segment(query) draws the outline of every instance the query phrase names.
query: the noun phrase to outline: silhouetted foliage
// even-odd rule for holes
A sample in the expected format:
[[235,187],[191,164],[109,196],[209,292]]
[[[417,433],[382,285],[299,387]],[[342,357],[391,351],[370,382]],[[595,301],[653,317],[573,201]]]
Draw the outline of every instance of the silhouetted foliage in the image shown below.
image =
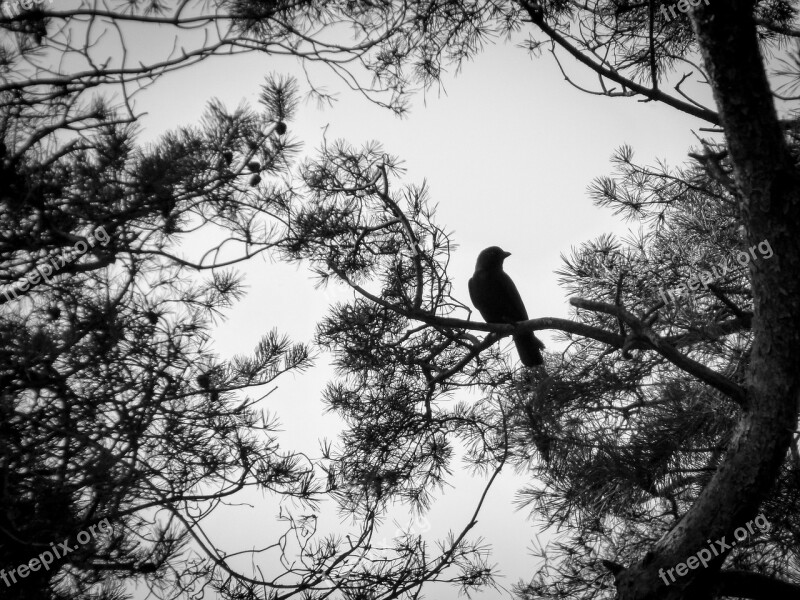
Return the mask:
[[[519,499],[566,532],[533,580],[516,591],[524,598],[713,599],[736,589],[796,593],[798,522],[788,509],[798,494],[796,347],[800,344],[797,223],[800,195],[794,115],[779,121],[772,105],[777,95],[792,105],[800,76],[793,52],[784,52],[770,92],[761,56],[798,37],[795,1],[704,3],[683,19],[657,19],[655,2],[350,2],[225,0],[211,3],[93,5],[62,11],[48,5],[3,15],[0,99],[3,187],[0,191],[0,283],[5,285],[0,333],[0,491],[0,562],[13,567],[106,517],[115,531],[81,546],[65,562],[16,584],[18,597],[123,598],[127,581],[139,578],[164,595],[186,595],[209,585],[223,598],[412,598],[433,580],[454,583],[467,592],[494,584],[483,541],[468,539],[485,496],[461,531],[433,546],[411,531],[388,546],[373,542],[383,518],[395,503],[423,512],[449,476],[459,447],[474,470],[491,474],[487,489],[504,466],[517,466],[538,479]],[[415,88],[434,86],[492,39],[510,36],[535,54],[548,44],[568,81],[581,87],[563,61],[562,50],[599,79],[597,94],[655,100],[721,128],[726,140],[701,139],[693,164],[679,171],[638,167],[626,147],[615,158],[620,173],[597,181],[590,191],[596,202],[649,225],[623,244],[609,237],[585,244],[566,259],[561,275],[577,311],[574,319],[534,318],[522,325],[477,323],[446,273],[454,243],[434,218],[426,186],[402,185],[400,162],[375,143],[358,148],[338,140],[294,170],[298,144],[287,136],[299,96],[293,79],[268,77],[258,110],[243,106],[232,112],[213,100],[199,126],[175,129],[150,146],[138,145],[134,96],[160,76],[213,56],[256,51],[289,55],[330,68],[355,90],[402,115]],[[270,332],[251,355],[224,362],[214,356],[208,327],[242,296],[241,278],[230,268],[261,253],[309,266],[323,285],[348,285],[354,301],[334,306],[318,328],[315,345],[333,353],[338,374],[325,391],[326,404],[344,418],[348,428],[315,459],[279,447],[272,418],[258,410],[255,388],[310,365],[311,350]],[[276,559],[273,572],[239,572],[201,528],[220,501],[247,487],[279,496],[285,533],[248,557]],[[760,509],[774,526],[667,589],[656,574],[752,518]],[[496,343],[501,337],[542,329],[560,330],[568,344],[562,355],[547,356],[548,375],[516,370]],[[775,256],[720,275],[707,292],[665,306],[660,293],[764,239]],[[328,497],[351,520],[352,537],[317,531],[319,503]],[[124,43],[131,26],[176,37],[155,59]],[[691,98],[686,68],[715,92],[716,112]],[[178,244],[193,238],[211,248],[198,258],[181,254]],[[309,78],[310,95],[323,103],[334,98]],[[477,402],[451,398],[464,389],[481,393]],[[307,511],[300,515],[285,506],[295,500]],[[354,33],[343,43],[336,37],[346,26]]]

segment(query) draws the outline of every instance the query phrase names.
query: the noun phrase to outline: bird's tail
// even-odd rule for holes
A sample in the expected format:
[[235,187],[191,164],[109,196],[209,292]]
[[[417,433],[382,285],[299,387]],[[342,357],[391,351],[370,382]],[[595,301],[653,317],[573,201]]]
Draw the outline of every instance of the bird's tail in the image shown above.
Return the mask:
[[523,333],[525,334],[514,335],[513,337],[521,362],[527,367],[542,365],[544,361],[541,351],[545,345],[532,333]]

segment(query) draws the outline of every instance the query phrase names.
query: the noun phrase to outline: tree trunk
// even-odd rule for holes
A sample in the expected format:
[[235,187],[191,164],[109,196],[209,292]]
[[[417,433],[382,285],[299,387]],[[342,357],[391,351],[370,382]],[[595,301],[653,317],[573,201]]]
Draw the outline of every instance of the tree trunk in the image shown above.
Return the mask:
[[749,262],[754,299],[753,346],[747,381],[747,405],[722,464],[685,517],[660,540],[644,560],[622,571],[617,577],[618,600],[688,600],[712,598],[721,593],[719,567],[727,552],[723,552],[706,569],[700,566],[666,586],[658,571],[673,568],[724,537],[727,544],[734,541],[734,530],[756,516],[760,504],[774,482],[790,444],[797,421],[800,380],[797,357],[800,340],[800,242],[796,229],[800,221],[800,179],[776,114],[756,36],[752,1],[733,0],[702,3],[691,16],[729,146],[749,248],[767,239],[775,254],[770,259]]

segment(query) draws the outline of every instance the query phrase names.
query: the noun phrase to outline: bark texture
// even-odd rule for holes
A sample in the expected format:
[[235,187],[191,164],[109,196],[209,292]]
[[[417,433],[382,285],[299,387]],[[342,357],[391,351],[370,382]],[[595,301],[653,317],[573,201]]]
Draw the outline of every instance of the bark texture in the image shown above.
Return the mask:
[[733,0],[699,5],[692,17],[733,163],[743,222],[747,229],[748,247],[767,239],[775,253],[770,260],[750,262],[754,300],[754,341],[747,381],[746,408],[723,463],[697,501],[677,526],[662,538],[644,560],[617,574],[617,599],[622,600],[704,600],[716,597],[723,589],[732,592],[719,570],[724,554],[706,569],[699,567],[667,586],[659,576],[659,570],[673,568],[723,536],[729,544],[735,529],[756,516],[760,502],[770,490],[789,447],[797,421],[800,386],[797,351],[800,346],[800,240],[797,230],[800,219],[800,178],[777,117],[756,36],[752,1]]

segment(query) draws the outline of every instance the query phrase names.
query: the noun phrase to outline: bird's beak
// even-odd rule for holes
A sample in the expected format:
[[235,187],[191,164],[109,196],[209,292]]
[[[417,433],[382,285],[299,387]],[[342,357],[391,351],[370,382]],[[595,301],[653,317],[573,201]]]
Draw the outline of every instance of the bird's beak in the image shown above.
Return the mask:
[[512,255],[510,254],[512,253],[504,251],[503,253],[503,257],[504,259]]

